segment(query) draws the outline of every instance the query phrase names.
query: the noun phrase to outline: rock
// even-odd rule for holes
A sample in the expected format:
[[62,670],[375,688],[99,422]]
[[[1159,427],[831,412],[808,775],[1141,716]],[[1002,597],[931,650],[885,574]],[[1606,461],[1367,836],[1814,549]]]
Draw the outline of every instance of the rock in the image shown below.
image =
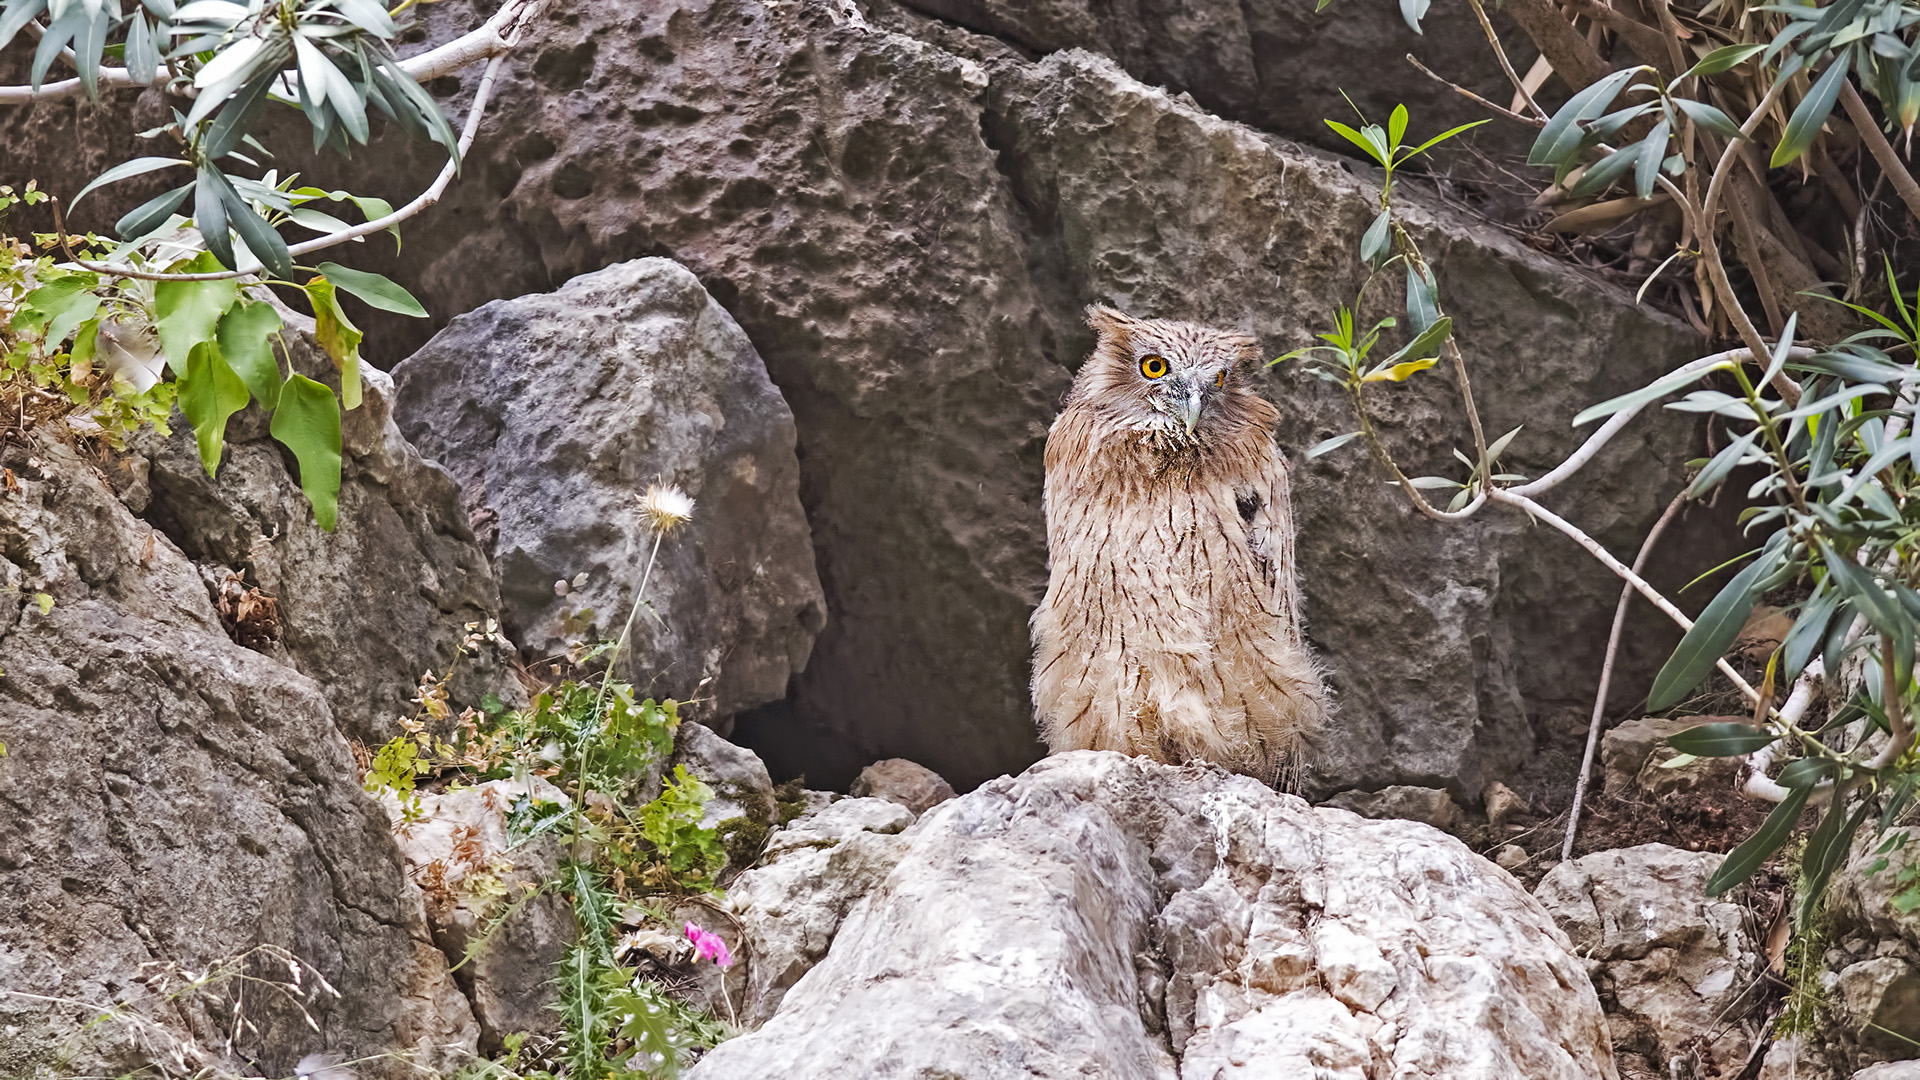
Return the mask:
[[1852,1080],[1920,1080],[1920,1061],[1912,1060],[1883,1062],[1853,1073]]
[[1847,862],[1835,873],[1829,885],[1826,907],[1836,937],[1843,941],[1854,935],[1879,944],[1902,942],[1910,954],[1920,953],[1920,912],[1903,913],[1893,898],[1908,891],[1920,873],[1920,831],[1911,826],[1898,826],[1876,836],[1867,828],[1857,836]]
[[1511,872],[1515,872],[1529,861],[1532,856],[1522,847],[1515,844],[1504,844],[1495,850],[1493,857],[1494,862],[1502,868]]
[[1594,981],[1611,990],[1615,1005],[1608,1017],[1615,1045],[1663,1062],[1682,1052],[1683,1044],[1712,1027],[1758,973],[1764,961],[1746,930],[1740,905],[1706,896],[1705,885],[1724,857],[1713,853],[1683,851],[1660,843],[1598,852],[1554,866],[1534,892],[1581,956],[1594,966]]
[[917,815],[940,803],[957,796],[954,789],[937,773],[906,759],[893,758],[876,762],[866,767],[855,780],[848,792],[855,797],[875,797],[901,804]]
[[[227,430],[225,461],[213,479],[203,469],[190,425],[176,413],[171,439],[146,430],[129,439],[129,460],[144,479],[129,504],[197,562],[238,569],[277,605],[285,650],[295,667],[325,687],[334,716],[348,735],[376,747],[398,733],[395,716],[413,715],[421,675],[456,673],[450,688],[454,702],[477,706],[488,691],[512,701],[520,696],[497,642],[484,641],[484,629],[500,615],[499,597],[485,556],[476,543],[457,487],[444,470],[423,459],[392,422],[393,384],[385,373],[362,363],[363,404],[343,414],[343,474],[335,531],[321,531],[287,463],[290,455],[268,435],[268,418],[255,406],[235,415]],[[292,367],[337,389],[336,369],[312,337],[312,320],[281,309]],[[480,633],[470,656],[460,654],[470,626]]]
[[[1679,753],[1662,744],[1647,760],[1634,780],[1634,787],[1655,799],[1695,792],[1724,792],[1731,798],[1738,798],[1736,790],[1740,785],[1744,769],[1744,759],[1737,757],[1713,757],[1697,758],[1676,764]],[[1688,718],[1695,724],[1706,718]]]
[[759,1026],[772,1016],[789,988],[826,955],[849,909],[883,880],[907,849],[907,840],[899,834],[915,820],[912,811],[894,802],[877,798],[848,798],[806,812],[771,835],[761,865],[742,874],[728,887],[727,901],[744,931],[749,974],[740,1015],[749,1026]]
[[1497,780],[1488,784],[1483,794],[1483,801],[1489,827],[1496,838],[1525,829],[1517,819],[1531,816],[1532,809],[1523,798],[1506,785]]
[[[285,1075],[308,1053],[363,1059],[362,1078],[415,1076],[414,1067],[376,1055],[417,1051],[421,1068],[451,1067],[473,1050],[478,1028],[432,939],[383,814],[362,790],[321,684],[227,638],[194,564],[165,536],[131,515],[84,460],[56,440],[28,448],[13,444],[3,458],[21,486],[0,496],[0,566],[9,599],[0,609],[0,801],[11,808],[0,824],[0,1076],[51,1075],[59,1055],[58,1074],[121,1075],[182,1052],[185,1068]],[[259,978],[244,994],[247,1027],[224,1053],[238,982],[216,983],[207,996],[175,995],[183,972],[205,973],[241,958],[237,973]],[[261,946],[283,950],[337,987],[339,998],[316,992],[306,1004],[318,1031],[267,983],[286,983],[289,969]],[[115,1003],[152,1026],[110,1017],[82,1032]],[[251,489],[257,479],[230,461],[231,482]]]
[[[508,831],[507,814],[516,802],[530,797],[536,802],[566,803],[566,796],[542,779],[498,780],[440,793],[419,793],[414,822],[407,822],[407,807],[389,791],[381,794],[411,878],[421,886],[434,938],[452,966],[480,1026],[482,1053],[499,1054],[503,1036],[518,1032],[550,1032],[559,1029],[554,972],[574,934],[573,911],[563,895],[547,890],[520,904],[529,887],[540,888],[559,874],[561,847],[552,834],[516,845]],[[516,902],[503,923],[496,920]]]
[[1327,800],[1325,804],[1354,812],[1368,818],[1381,819],[1395,818],[1423,822],[1445,832],[1454,832],[1459,828],[1461,817],[1460,809],[1444,789],[1407,786],[1391,786],[1376,792],[1349,791],[1340,793]]
[[1617,795],[1628,792],[1645,765],[1671,734],[1708,722],[1744,719],[1737,717],[1696,717],[1674,718],[1643,717],[1621,723],[1603,734],[1600,753],[1605,772],[1604,791]]
[[773,786],[764,763],[751,752],[728,741],[698,722],[683,721],[675,731],[675,749],[662,771],[671,776],[676,766],[685,766],[689,774],[711,787],[715,796],[705,806],[701,826],[717,829],[731,870],[751,865],[758,856],[777,812]]
[[825,613],[807,523],[800,506],[793,417],[744,332],[688,270],[664,258],[623,263],[572,279],[555,292],[496,302],[457,318],[396,370],[396,415],[409,437],[460,481],[474,514],[487,514],[508,632],[537,656],[564,651],[572,641],[619,638],[657,545],[636,501],[651,483],[675,483],[696,501],[692,518],[660,541],[645,593],[651,617],[635,618],[624,670],[635,684],[659,696],[712,700],[702,715],[725,718],[785,696],[790,677],[804,668]]
[[905,834],[906,856],[849,914],[825,959],[795,983],[766,1027],[718,1047],[688,1073],[689,1080],[751,1076],[812,1077],[1184,1077],[1317,1075],[1580,1078],[1616,1076],[1597,997],[1561,933],[1525,891],[1458,843],[1421,826],[1323,810],[1207,765],[1170,767],[1108,751],[1062,754],[937,807]]
[[1843,1073],[1834,1070],[1804,1036],[1796,1034],[1773,1042],[1765,1056],[1756,1080],[1838,1080]]
[[1770,605],[1762,604],[1755,607],[1736,638],[1735,646],[1743,657],[1754,663],[1764,665],[1771,654],[1782,644],[1794,625],[1794,617]]
[[1835,1011],[1843,1023],[1864,1042],[1888,1049],[1911,1047],[1920,1039],[1920,973],[1907,960],[1885,955],[1856,963],[1839,970],[1832,998]]
[[[949,51],[965,31],[923,23],[928,39],[840,24],[825,4],[639,4],[619,0],[536,22],[508,60],[460,179],[409,231],[400,254],[369,244],[352,261],[408,285],[440,319],[640,256],[668,254],[696,275],[746,331],[795,414],[801,488],[830,619],[784,702],[743,716],[735,735],[768,754],[775,773],[838,788],[876,758],[902,756],[933,768],[963,791],[1041,754],[1030,720],[1028,614],[1047,580],[1040,492],[1044,431],[1093,339],[1078,314],[1089,301],[1247,329],[1270,357],[1302,344],[1360,284],[1354,245],[1378,207],[1376,180],[1352,164],[1225,122],[1084,52]],[[1295,465],[1307,630],[1326,659],[1342,708],[1303,783],[1315,794],[1416,783],[1471,800],[1536,754],[1534,718],[1588,711],[1619,583],[1582,550],[1497,507],[1466,526],[1437,526],[1411,512],[1357,446]],[[1695,354],[1695,334],[1616,289],[1444,207],[1410,177],[1394,200],[1441,273],[1441,297],[1462,336],[1489,431],[1528,425],[1506,454],[1516,471],[1538,474],[1585,436],[1564,422],[1588,405],[1639,387]],[[1696,427],[1684,414],[1649,409],[1555,503],[1611,550],[1633,550],[1683,481]],[[70,101],[0,112],[7,176],[39,175],[64,197],[78,190],[96,153],[149,154],[135,132],[168,122],[157,93],[121,132],[105,132],[98,107]],[[1419,470],[1445,469],[1466,428],[1449,379],[1435,374],[1381,393],[1378,429]],[[315,181],[403,201],[430,184],[442,161],[380,125],[374,143],[346,163],[329,157]],[[1283,405],[1280,444],[1291,454],[1352,427],[1342,395],[1287,364],[1252,376]],[[1734,550],[1714,520],[1693,514],[1666,540],[1691,556],[1657,565],[1656,586],[1672,587]],[[1643,685],[1678,637],[1662,615],[1635,607],[1615,685]],[[157,173],[89,195],[79,227],[100,226],[165,189]],[[1360,38],[1355,6],[1312,24],[1376,75],[1399,53]],[[432,328],[367,313],[370,353],[397,361]],[[475,26],[492,8],[452,0],[417,8],[434,41]],[[466,109],[479,72],[435,82],[456,114]],[[1324,48],[1271,77],[1319,80]],[[1310,111],[1280,94],[1300,129],[1347,110]],[[1423,109],[1412,133],[1440,130]]]
[[[1192,2],[1145,0],[1121,11],[1092,0],[901,0],[907,7],[1042,54],[1078,47],[1110,56],[1143,82],[1190,94],[1200,106],[1228,118],[1340,152],[1352,152],[1321,123],[1324,116],[1350,121],[1356,105],[1368,119],[1379,123],[1397,104],[1409,103],[1417,123],[1437,131],[1487,118],[1487,112],[1452,94],[1435,92],[1435,84],[1397,58],[1410,53],[1433,68],[1489,97],[1505,102],[1512,92],[1470,11],[1432,7],[1415,33],[1392,6],[1350,4],[1323,11],[1275,0]],[[1489,149],[1509,147],[1508,132],[1481,130]],[[886,24],[886,3],[874,4],[876,23]],[[1343,89],[1352,95],[1352,106],[1338,92]]]

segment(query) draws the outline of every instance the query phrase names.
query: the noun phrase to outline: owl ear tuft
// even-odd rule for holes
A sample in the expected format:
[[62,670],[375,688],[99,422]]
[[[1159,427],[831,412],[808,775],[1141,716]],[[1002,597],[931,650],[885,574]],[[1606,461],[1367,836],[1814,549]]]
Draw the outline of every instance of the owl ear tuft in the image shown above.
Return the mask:
[[1132,331],[1140,325],[1140,321],[1115,309],[1101,305],[1091,305],[1085,310],[1087,324],[1103,338],[1110,338],[1117,342],[1124,343]]

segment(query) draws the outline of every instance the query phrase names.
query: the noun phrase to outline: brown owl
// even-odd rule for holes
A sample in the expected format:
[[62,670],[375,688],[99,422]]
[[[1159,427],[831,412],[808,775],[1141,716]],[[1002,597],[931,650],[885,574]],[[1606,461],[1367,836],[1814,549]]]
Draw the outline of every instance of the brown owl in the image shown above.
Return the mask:
[[1275,408],[1243,383],[1240,369],[1255,360],[1255,342],[1247,336],[1188,323],[1138,319],[1096,306],[1087,315],[1099,339],[1050,431],[1045,454],[1045,507],[1050,557],[1050,585],[1030,624],[1036,653],[1032,688],[1037,721],[1052,750],[1111,749],[1173,763],[1203,759],[1274,783],[1289,763],[1297,734],[1314,729],[1327,714],[1327,695],[1302,636],[1287,466],[1274,440]]

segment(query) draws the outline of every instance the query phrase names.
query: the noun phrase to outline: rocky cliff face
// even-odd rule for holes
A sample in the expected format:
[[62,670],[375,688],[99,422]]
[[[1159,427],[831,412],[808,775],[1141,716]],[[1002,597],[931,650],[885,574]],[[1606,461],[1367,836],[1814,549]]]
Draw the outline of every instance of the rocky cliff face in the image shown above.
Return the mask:
[[[461,180],[394,257],[369,245],[366,262],[411,286],[441,319],[641,255],[671,255],[695,274],[745,330],[794,413],[800,485],[828,618],[784,701],[743,717],[740,729],[782,771],[841,786],[874,757],[901,756],[936,766],[964,789],[1039,755],[1028,714],[1026,617],[1044,581],[1039,459],[1047,424],[1090,339],[1077,314],[1088,301],[1251,329],[1271,355],[1302,344],[1360,282],[1354,250],[1376,187],[1349,164],[1219,119],[1200,105],[1297,135],[1318,127],[1320,114],[1291,96],[1292,56],[1356,62],[1314,34],[1409,35],[1363,22],[1385,13],[1331,12],[1313,26],[1266,4],[1110,16],[1074,7],[935,3],[875,10],[864,27],[823,6],[717,0],[664,7],[609,6],[552,13],[510,63]],[[1310,635],[1329,660],[1342,711],[1308,784],[1315,791],[1422,783],[1476,801],[1486,781],[1521,770],[1591,691],[1616,584],[1585,555],[1509,516],[1446,529],[1413,518],[1353,449],[1297,470]],[[1442,280],[1495,433],[1526,423],[1509,463],[1523,472],[1549,465],[1575,443],[1563,422],[1582,406],[1641,383],[1690,353],[1691,336],[1625,297],[1405,188],[1401,192]],[[1645,418],[1554,505],[1617,550],[1631,549],[1679,482],[1691,427],[1673,416]],[[1444,375],[1378,396],[1384,427],[1422,470],[1446,469],[1464,430]],[[1350,426],[1343,401],[1292,370],[1265,375],[1291,453]],[[51,177],[52,139],[95,122],[96,111],[69,103],[0,115],[0,132],[26,148],[8,168]],[[365,155],[383,166],[360,186],[398,198],[425,184],[438,163],[389,137]],[[1635,686],[1674,635],[1649,618],[1634,631],[1617,686]],[[370,317],[371,340],[394,361],[421,340],[421,329]],[[1405,83],[1388,82],[1426,131],[1455,116]],[[429,10],[430,38],[473,24],[481,13],[455,0]],[[1684,525],[1669,541],[1674,570],[1718,561]],[[1038,53],[1076,43],[1107,49],[1132,69],[1084,52]],[[440,87],[457,115],[472,85]],[[1136,74],[1194,92],[1184,99],[1136,81]]]

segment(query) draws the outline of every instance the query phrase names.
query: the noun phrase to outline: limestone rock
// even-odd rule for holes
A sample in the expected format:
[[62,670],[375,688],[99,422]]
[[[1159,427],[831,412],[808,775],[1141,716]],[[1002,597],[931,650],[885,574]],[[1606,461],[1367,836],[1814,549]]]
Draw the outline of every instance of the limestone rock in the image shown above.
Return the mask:
[[[1805,1037],[1796,1034],[1787,1038],[1777,1040],[1769,1047],[1756,1080],[1839,1080],[1848,1073],[1844,1070],[1836,1071]],[[1890,1077],[1875,1077],[1868,1080],[1894,1080]]]
[[906,856],[846,917],[825,960],[800,978],[765,1028],[719,1046],[689,1073],[690,1080],[748,1076],[900,1078],[936,1074],[970,1077],[1181,1077],[1321,1075],[1348,1078],[1406,1074],[1474,1078],[1609,1078],[1616,1076],[1598,1000],[1561,932],[1519,885],[1456,842],[1421,826],[1321,809],[1208,766],[1170,767],[1109,752],[1075,752],[1051,758],[933,809],[904,835]]
[[[1903,1060],[1876,1064],[1853,1073],[1852,1080],[1920,1080],[1920,1060]],[[1808,1076],[1806,1080],[1818,1080]]]
[[1891,1049],[1913,1046],[1920,1037],[1920,973],[1909,961],[1893,956],[1882,956],[1852,964],[1839,971],[1834,984],[1833,1005],[1843,1023],[1864,1042]]
[[1376,792],[1352,791],[1342,792],[1327,800],[1325,804],[1354,812],[1368,818],[1383,819],[1395,818],[1423,822],[1445,832],[1454,832],[1460,827],[1461,811],[1445,789],[1398,785],[1388,787]]
[[[130,514],[85,460],[57,442],[7,449],[5,460],[21,487],[0,497],[0,570],[8,590],[0,612],[0,801],[18,811],[0,814],[0,991],[0,1076],[45,1076],[78,1028],[118,1002],[154,1021],[146,1032],[112,1019],[88,1031],[59,1075],[128,1073],[181,1045],[192,1068],[207,1066],[285,1076],[310,1052],[351,1058],[418,1050],[422,1066],[434,1067],[473,1049],[478,1029],[426,928],[419,892],[410,886],[384,816],[358,785],[349,751],[317,682],[227,638],[195,567],[167,537]],[[246,994],[248,1020],[230,1058],[222,1050],[237,984],[168,1001],[140,977],[207,971],[263,944],[281,947],[315,968],[341,992],[307,1002],[319,1031],[259,983]],[[244,973],[284,981],[286,968],[256,955]],[[415,1076],[410,1068],[372,1061],[362,1077]]]
[[[1829,885],[1827,908],[1837,935],[1858,934],[1869,940],[1885,943],[1903,943],[1910,955],[1920,955],[1920,912],[1902,913],[1892,900],[1909,888],[1902,881],[1903,874],[1911,878],[1916,861],[1920,861],[1920,831],[1910,826],[1893,827],[1876,837],[1871,829],[1862,829],[1846,862],[1835,874]],[[1888,850],[1884,856],[1877,853],[1883,845]]]
[[731,884],[726,896],[745,933],[748,980],[741,1015],[747,1025],[756,1026],[771,1017],[790,987],[825,956],[849,910],[891,872],[907,848],[907,840],[899,834],[915,820],[912,811],[894,802],[877,798],[847,798],[804,813],[771,835],[761,865],[744,873]]
[[1608,1015],[1615,1043],[1662,1063],[1682,1051],[1682,1043],[1708,1030],[1741,993],[1764,963],[1745,928],[1740,905],[1706,896],[1705,884],[1724,857],[1713,853],[1683,851],[1659,843],[1599,852],[1554,866],[1534,893],[1571,940],[1575,951],[1593,965],[1595,981],[1610,992],[1616,1006]]
[[[362,363],[362,406],[343,414],[343,474],[335,531],[321,531],[279,444],[270,439],[267,417],[255,406],[235,415],[227,430],[225,459],[215,478],[206,476],[190,426],[177,414],[171,439],[145,430],[129,440],[132,456],[107,474],[124,482],[132,466],[145,478],[129,504],[195,561],[239,570],[278,605],[285,650],[295,666],[325,687],[334,716],[348,734],[373,747],[396,735],[395,716],[412,714],[421,675],[454,673],[453,698],[477,706],[488,691],[512,700],[519,693],[494,643],[480,642],[477,654],[456,659],[468,625],[498,619],[501,605],[487,560],[474,539],[458,489],[443,469],[423,459],[392,422],[393,384],[384,372]],[[336,368],[313,339],[311,320],[282,309],[285,341],[295,370],[338,388]]]
[[1664,744],[1664,740],[1672,734],[1707,722],[1741,718],[1701,717],[1672,718],[1642,717],[1624,722],[1603,733],[1600,755],[1605,771],[1604,790],[1617,795],[1629,792],[1642,769]]
[[[723,718],[785,696],[789,678],[804,668],[825,614],[807,524],[800,506],[793,417],[745,334],[686,268],[656,257],[620,264],[570,280],[556,292],[497,302],[461,316],[395,370],[401,428],[463,485],[475,514],[486,514],[509,634],[536,655],[564,651],[570,641],[619,638],[650,562],[645,614],[635,618],[623,668],[635,684],[659,696],[712,699],[709,715]],[[692,518],[657,545],[635,501],[653,483],[675,483],[696,501]]]
[[420,820],[406,822],[406,808],[390,791],[381,794],[410,874],[425,894],[429,923],[449,965],[463,964],[454,974],[473,1006],[484,1053],[499,1053],[503,1036],[518,1032],[549,1032],[559,1028],[554,972],[575,932],[571,907],[562,895],[546,890],[512,911],[504,922],[496,921],[505,909],[558,875],[561,847],[552,835],[515,845],[508,831],[508,812],[521,800],[564,803],[567,796],[542,779],[499,780],[441,793],[420,793],[414,810]]
[[876,797],[901,804],[917,815],[944,801],[955,797],[955,790],[940,775],[907,759],[892,758],[876,762],[866,767],[855,780],[848,792],[855,797]]

